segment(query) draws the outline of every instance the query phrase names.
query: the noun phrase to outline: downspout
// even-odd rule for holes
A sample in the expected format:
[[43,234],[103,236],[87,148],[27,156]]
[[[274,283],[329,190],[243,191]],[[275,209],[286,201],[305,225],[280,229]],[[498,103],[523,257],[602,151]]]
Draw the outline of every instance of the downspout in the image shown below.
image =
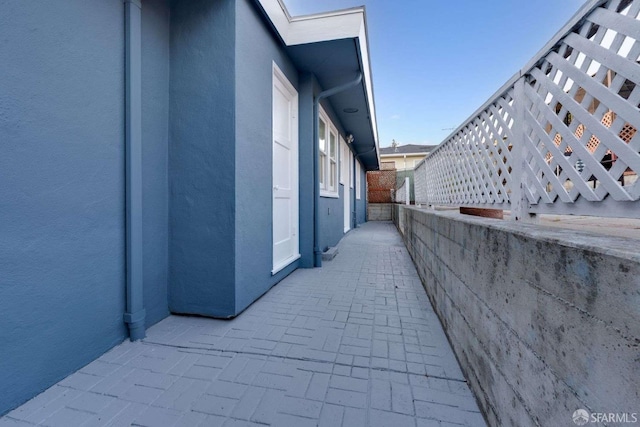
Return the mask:
[[313,106],[314,124],[314,144],[314,198],[314,267],[322,267],[322,252],[319,246],[319,237],[320,233],[319,224],[319,205],[320,199],[319,176],[319,147],[318,143],[319,139],[319,106],[322,99],[329,97],[358,85],[362,81],[363,75],[361,71],[353,81],[347,83],[322,92],[315,97]]
[[[358,185],[358,180],[355,179],[356,167],[356,163],[359,157],[375,152],[377,146],[373,145],[375,146],[370,150],[359,154],[354,155],[354,162],[353,166],[354,174],[354,190],[353,201],[354,199],[353,208],[353,228],[357,228],[357,200],[356,196],[357,192],[356,186]],[[361,181],[360,184],[361,186]]]
[[124,321],[128,327],[131,341],[139,340],[145,337],[145,312],[143,300],[142,239],[142,132],[141,109],[141,0],[124,0],[125,10],[125,145],[126,181],[126,311],[124,315]]

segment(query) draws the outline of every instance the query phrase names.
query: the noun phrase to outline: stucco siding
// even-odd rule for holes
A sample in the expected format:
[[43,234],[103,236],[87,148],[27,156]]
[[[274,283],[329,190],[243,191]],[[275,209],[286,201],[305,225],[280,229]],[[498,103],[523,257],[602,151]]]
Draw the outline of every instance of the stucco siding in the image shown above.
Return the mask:
[[0,325],[0,415],[94,359],[125,338],[126,330],[123,322],[125,279],[124,132],[124,7],[120,0],[70,0],[62,2],[27,2],[20,0],[3,1],[0,17],[0,113],[0,183]]
[[[298,89],[298,73],[281,46],[263,20],[252,0],[236,0],[236,75],[235,86],[236,94],[235,117],[236,131],[235,148],[236,152],[235,181],[236,227],[235,232],[236,250],[236,313],[240,312],[271,287],[298,266],[298,261],[275,276],[271,274],[273,266],[272,189],[273,164],[272,121],[272,90],[273,62],[281,69],[294,88]],[[300,198],[309,196],[301,192]]]
[[313,110],[313,102],[315,79],[310,72],[300,72],[299,77],[298,95],[299,99],[299,159],[300,217],[300,255],[299,266],[303,268],[312,268],[314,261],[313,257],[314,213],[314,204],[313,193],[315,185],[313,170],[314,166],[314,150],[313,123],[314,119]]
[[169,177],[170,181],[169,248],[170,270],[169,309],[177,313],[192,313],[220,317],[235,315],[235,88],[233,84],[235,72],[235,2],[231,0],[212,1],[195,0],[187,2],[173,2],[171,10],[170,112]]
[[169,97],[170,37],[170,15],[169,0],[145,0],[142,12],[142,92],[143,208],[143,234],[144,304],[146,311],[146,323],[149,327],[168,315],[168,212],[169,207],[168,192],[169,187],[168,178]]
[[[339,198],[331,197],[320,197],[319,213],[320,229],[320,248],[323,252],[329,247],[336,246],[344,235],[344,191],[343,186],[339,182],[339,175],[336,180]],[[325,112],[340,135],[344,138],[346,133],[341,123],[337,118],[329,99],[322,99],[321,104]],[[331,88],[321,88],[316,85],[316,96],[322,91]],[[336,144],[338,155],[340,154],[339,139]],[[337,164],[339,167],[339,160]]]
[[338,185],[340,198],[321,197],[319,208],[320,232],[320,248],[323,252],[329,247],[335,246],[344,235],[344,203],[343,198],[344,194],[342,185]]

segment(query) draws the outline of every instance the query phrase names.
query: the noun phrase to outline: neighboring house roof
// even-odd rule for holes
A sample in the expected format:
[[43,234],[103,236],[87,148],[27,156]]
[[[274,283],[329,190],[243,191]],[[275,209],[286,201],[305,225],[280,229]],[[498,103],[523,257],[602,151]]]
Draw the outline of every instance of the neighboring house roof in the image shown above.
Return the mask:
[[355,79],[360,71],[363,76],[362,81],[355,87],[334,95],[329,99],[335,113],[347,132],[354,136],[353,148],[367,170],[378,169],[380,158],[373,86],[369,55],[365,8],[360,7],[326,13],[293,17],[289,13],[282,0],[254,0],[261,8],[285,46],[287,52],[299,70],[313,72],[323,90],[327,90],[344,84]]
[[432,151],[438,145],[424,145],[409,144],[395,147],[384,147],[380,149],[380,155],[384,157],[396,156],[401,155],[425,155]]

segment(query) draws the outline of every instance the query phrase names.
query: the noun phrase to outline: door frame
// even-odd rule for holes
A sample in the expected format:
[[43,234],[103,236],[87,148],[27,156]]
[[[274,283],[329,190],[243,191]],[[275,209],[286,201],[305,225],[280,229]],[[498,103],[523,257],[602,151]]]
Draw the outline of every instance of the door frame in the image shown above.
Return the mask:
[[[271,142],[272,148],[272,245],[272,275],[274,275],[286,267],[300,258],[299,217],[299,136],[298,109],[298,92],[275,62],[273,62],[272,71],[272,126],[271,124],[272,136]],[[275,137],[273,116],[275,114],[273,102],[277,82],[281,84],[287,92],[292,107],[290,121],[290,131],[292,146],[292,169],[291,173],[292,191],[292,201],[291,205],[293,210],[292,221],[293,228],[292,233],[295,245],[291,256],[283,260],[276,262],[274,258],[275,236],[275,212],[274,201],[276,188],[273,183],[275,170],[274,163],[275,161],[273,153]]]
[[343,224],[343,232],[346,233],[351,230],[352,225],[351,222],[351,213],[350,170],[350,157],[349,155],[350,151],[349,147],[344,139],[340,136],[340,146],[341,166],[340,170],[341,178],[341,184],[343,184],[343,210],[344,208],[343,217],[344,215]]

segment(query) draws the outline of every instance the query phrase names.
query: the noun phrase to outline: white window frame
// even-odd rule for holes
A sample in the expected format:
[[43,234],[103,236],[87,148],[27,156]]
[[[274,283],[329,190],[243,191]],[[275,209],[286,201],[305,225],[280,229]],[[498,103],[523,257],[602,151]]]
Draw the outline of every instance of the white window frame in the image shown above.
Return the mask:
[[[319,185],[321,190],[321,194],[326,189],[327,185],[326,179],[327,175],[326,173],[327,155],[327,147],[328,143],[327,138],[327,130],[329,127],[326,117],[321,116],[319,119],[318,130],[319,134],[318,136],[319,140],[317,141],[319,150],[318,168],[319,172]],[[324,123],[324,134],[320,136],[321,130],[320,122]],[[324,141],[324,144],[323,144],[319,141]]]
[[[336,127],[329,118],[324,110],[320,105],[319,114],[319,119],[325,123],[325,135],[318,135],[319,140],[317,141],[319,148],[319,168],[324,169],[319,172],[320,197],[339,198],[338,184],[339,180],[338,174],[339,142],[340,135]],[[331,158],[331,136],[334,135],[334,156]],[[325,144],[324,151],[319,141],[324,138]],[[320,133],[320,126],[318,126],[318,132]],[[334,165],[333,172],[331,166]],[[333,187],[331,184],[333,177]],[[324,163],[322,160],[324,157]]]
[[356,185],[356,198],[357,200],[361,200],[361,183],[362,185],[361,178],[361,167],[360,163],[356,159],[356,171],[355,175],[356,175],[355,181]]
[[332,193],[338,193],[338,161],[339,139],[337,130],[334,127],[330,126],[329,131],[329,142],[328,149],[329,153],[328,160],[328,191]]

